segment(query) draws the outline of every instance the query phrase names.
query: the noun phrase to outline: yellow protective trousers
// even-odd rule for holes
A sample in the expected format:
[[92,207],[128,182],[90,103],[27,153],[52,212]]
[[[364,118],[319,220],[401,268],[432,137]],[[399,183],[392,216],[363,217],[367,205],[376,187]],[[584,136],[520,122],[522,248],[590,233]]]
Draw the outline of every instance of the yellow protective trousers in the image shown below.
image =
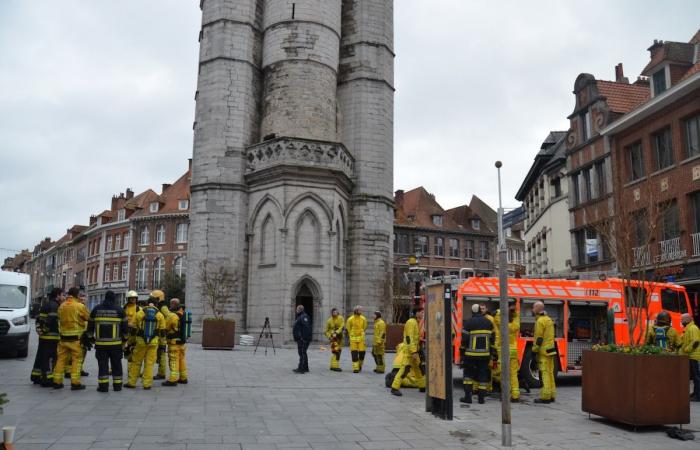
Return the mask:
[[554,378],[554,366],[555,368],[554,356],[548,356],[540,354],[538,357],[539,368],[542,380],[542,388],[540,392],[540,398],[543,400],[550,400],[556,398],[556,390]]
[[402,382],[405,377],[410,376],[416,381],[416,387],[421,388],[425,388],[425,378],[420,369],[420,359],[406,353],[404,361],[408,361],[408,365],[404,364],[394,378],[391,388],[394,389],[398,389],[402,386]]
[[365,339],[364,335],[362,336],[350,337],[350,347],[352,363],[354,371],[358,371],[362,369],[363,364],[366,351],[366,346]]
[[80,385],[82,353],[82,348],[79,340],[60,340],[57,347],[57,361],[53,372],[54,382],[56,384],[63,384],[64,372],[69,356],[71,360],[70,368],[71,384],[76,385]]
[[519,364],[518,360],[517,353],[515,358],[511,357],[509,363],[510,361],[510,366],[509,370],[510,374],[510,379],[511,399],[519,399],[520,394],[519,387],[518,373],[519,371]]
[[331,340],[330,345],[331,354],[330,359],[330,368],[335,369],[340,368],[340,363],[339,363],[342,350],[341,346],[337,339],[333,339],[335,340]]
[[385,365],[384,358],[385,350],[385,346],[382,342],[382,344],[377,344],[373,345],[372,350],[372,354],[374,358],[376,365],[375,372],[380,373],[385,373]]
[[186,344],[170,344],[168,347],[168,352],[170,373],[169,380],[170,382],[187,381],[186,350]]
[[158,347],[158,340],[156,339],[147,344],[144,341],[141,337],[137,337],[135,347],[132,356],[132,363],[129,368],[128,381],[128,385],[135,386],[143,364],[143,373],[142,377],[143,387],[151,387],[153,379],[153,370],[156,359]]
[[[81,345],[81,352],[79,360],[79,369],[82,374],[85,358],[87,353],[87,349]],[[68,354],[66,362],[65,371],[66,375],[69,375],[71,372],[72,361],[72,357],[71,354]]]
[[157,374],[162,377],[166,377],[166,366],[168,366],[168,357],[169,351],[165,345],[159,345],[157,352],[157,361],[158,367]]

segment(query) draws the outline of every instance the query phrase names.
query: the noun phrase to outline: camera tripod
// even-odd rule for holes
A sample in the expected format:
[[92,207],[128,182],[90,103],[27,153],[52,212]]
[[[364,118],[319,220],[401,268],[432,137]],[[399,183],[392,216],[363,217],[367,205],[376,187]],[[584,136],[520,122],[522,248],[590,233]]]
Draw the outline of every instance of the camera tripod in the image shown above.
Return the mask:
[[264,324],[259,336],[254,350],[254,355],[257,350],[261,340],[264,338],[265,339],[264,344],[265,351],[265,355],[267,355],[268,345],[268,340],[273,350],[273,354],[277,355],[276,354],[270,322],[268,317],[266,317]]

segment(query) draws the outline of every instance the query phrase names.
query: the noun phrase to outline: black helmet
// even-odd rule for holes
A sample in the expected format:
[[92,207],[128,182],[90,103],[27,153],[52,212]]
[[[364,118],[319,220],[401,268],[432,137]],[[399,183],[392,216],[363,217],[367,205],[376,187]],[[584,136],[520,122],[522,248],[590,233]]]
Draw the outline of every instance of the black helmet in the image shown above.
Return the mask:
[[667,311],[662,310],[656,317],[656,324],[660,326],[667,326],[671,324],[671,319],[670,315]]

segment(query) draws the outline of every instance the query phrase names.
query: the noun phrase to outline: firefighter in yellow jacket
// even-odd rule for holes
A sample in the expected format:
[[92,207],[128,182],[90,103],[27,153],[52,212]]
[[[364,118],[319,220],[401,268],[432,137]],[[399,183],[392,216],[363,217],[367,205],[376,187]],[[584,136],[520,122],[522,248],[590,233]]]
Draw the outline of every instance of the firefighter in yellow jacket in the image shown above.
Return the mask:
[[362,313],[362,306],[356,306],[353,311],[353,315],[348,318],[346,324],[346,328],[349,335],[351,356],[353,367],[353,372],[357,373],[361,371],[366,351],[365,332],[367,325],[367,320]]
[[533,355],[536,355],[542,379],[542,388],[540,392],[540,398],[533,401],[536,403],[550,403],[555,401],[556,395],[556,390],[554,378],[556,347],[554,339],[554,325],[552,319],[546,314],[543,302],[539,301],[534,304],[532,309],[533,313],[536,317],[533,345],[531,349]]
[[386,323],[382,318],[381,311],[374,311],[374,328],[372,354],[376,364],[375,373],[385,373],[385,364],[384,360],[386,336]]
[[[156,361],[158,365],[157,375],[154,376],[154,380],[166,380],[166,366],[168,365],[167,356],[168,352],[166,339],[160,339],[159,342]],[[166,327],[168,318],[171,313],[168,303],[165,298],[165,293],[161,290],[155,290],[151,292],[149,300],[153,302],[161,313],[166,321]]]
[[141,370],[142,364],[144,365],[142,378],[144,390],[151,389],[153,378],[153,369],[156,359],[159,341],[159,339],[165,338],[165,320],[163,316],[153,303],[149,303],[143,307],[135,314],[134,327],[136,330],[136,342],[132,356],[132,363],[129,368],[128,383],[123,387],[131,388],[135,388],[137,379]]
[[78,300],[79,290],[76,286],[69,289],[67,299],[58,307],[58,321],[60,337],[57,349],[57,362],[53,372],[54,380],[54,388],[59,389],[63,387],[64,368],[68,357],[71,356],[71,390],[82,390],[86,388],[81,383],[81,373],[80,362],[82,358],[82,349],[80,339],[87,326],[89,315],[87,308]]
[[690,377],[693,381],[693,392],[690,401],[695,402],[700,402],[700,330],[693,320],[692,316],[685,312],[681,317],[681,323],[685,328],[682,336],[678,353],[689,357],[689,365]]
[[163,386],[175,386],[188,383],[188,378],[185,354],[186,354],[186,341],[187,337],[182,328],[185,311],[184,307],[176,297],[170,300],[170,312],[166,320],[166,332],[170,373],[170,378],[162,383]]
[[493,359],[489,364],[489,381],[487,385],[487,391],[492,393],[493,389],[494,383],[498,386],[500,382],[500,371],[499,358],[498,354],[500,351],[500,313],[498,310],[494,316],[489,312],[485,303],[480,303],[480,312],[485,318],[491,322],[494,332],[494,339],[496,350],[496,359]]
[[138,298],[138,293],[131,289],[126,295],[127,302],[124,307],[124,311],[127,319],[128,333],[127,341],[124,348],[124,355],[127,360],[127,377],[130,372],[130,368],[132,364],[133,358],[132,353],[136,343],[136,336],[137,332],[135,328],[135,317],[140,308],[137,304]]
[[339,363],[343,344],[343,331],[345,322],[343,317],[339,313],[338,308],[332,308],[331,313],[331,317],[327,320],[325,330],[325,336],[329,339],[331,352],[330,363],[330,370],[333,371],[341,372],[342,370]]
[[[520,317],[514,304],[509,306],[509,315],[508,334],[509,346],[510,378],[511,402],[519,402],[520,393],[518,375],[519,368],[518,355],[518,349],[517,345],[520,326]],[[501,363],[503,355],[500,354],[500,342],[496,345],[499,352],[499,367],[503,367]],[[501,317],[499,312],[495,317],[497,326],[500,326],[500,321]]]
[[391,386],[391,394],[401,396],[400,388],[403,380],[410,372],[411,376],[416,380],[416,384],[420,391],[425,391],[425,378],[420,368],[420,357],[419,353],[420,347],[420,332],[419,323],[422,319],[423,315],[422,309],[419,309],[414,312],[414,316],[407,321],[404,327],[403,338],[403,366],[395,376]]

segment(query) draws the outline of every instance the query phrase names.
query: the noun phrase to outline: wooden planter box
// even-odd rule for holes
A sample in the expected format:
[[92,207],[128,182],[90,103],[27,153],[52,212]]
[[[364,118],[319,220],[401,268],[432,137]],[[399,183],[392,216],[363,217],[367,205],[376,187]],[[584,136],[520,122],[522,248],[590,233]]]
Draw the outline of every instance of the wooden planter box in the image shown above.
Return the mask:
[[387,324],[386,331],[386,336],[385,351],[390,352],[394,352],[398,344],[402,342],[403,336],[404,324]]
[[229,350],[233,349],[235,341],[235,321],[227,319],[223,320],[216,320],[206,319],[203,321],[202,342],[202,349],[222,349]]
[[690,420],[689,387],[689,362],[687,356],[647,355],[636,355],[587,350],[583,352],[582,396],[582,410],[614,421],[634,426],[644,426],[674,424],[688,424]]

